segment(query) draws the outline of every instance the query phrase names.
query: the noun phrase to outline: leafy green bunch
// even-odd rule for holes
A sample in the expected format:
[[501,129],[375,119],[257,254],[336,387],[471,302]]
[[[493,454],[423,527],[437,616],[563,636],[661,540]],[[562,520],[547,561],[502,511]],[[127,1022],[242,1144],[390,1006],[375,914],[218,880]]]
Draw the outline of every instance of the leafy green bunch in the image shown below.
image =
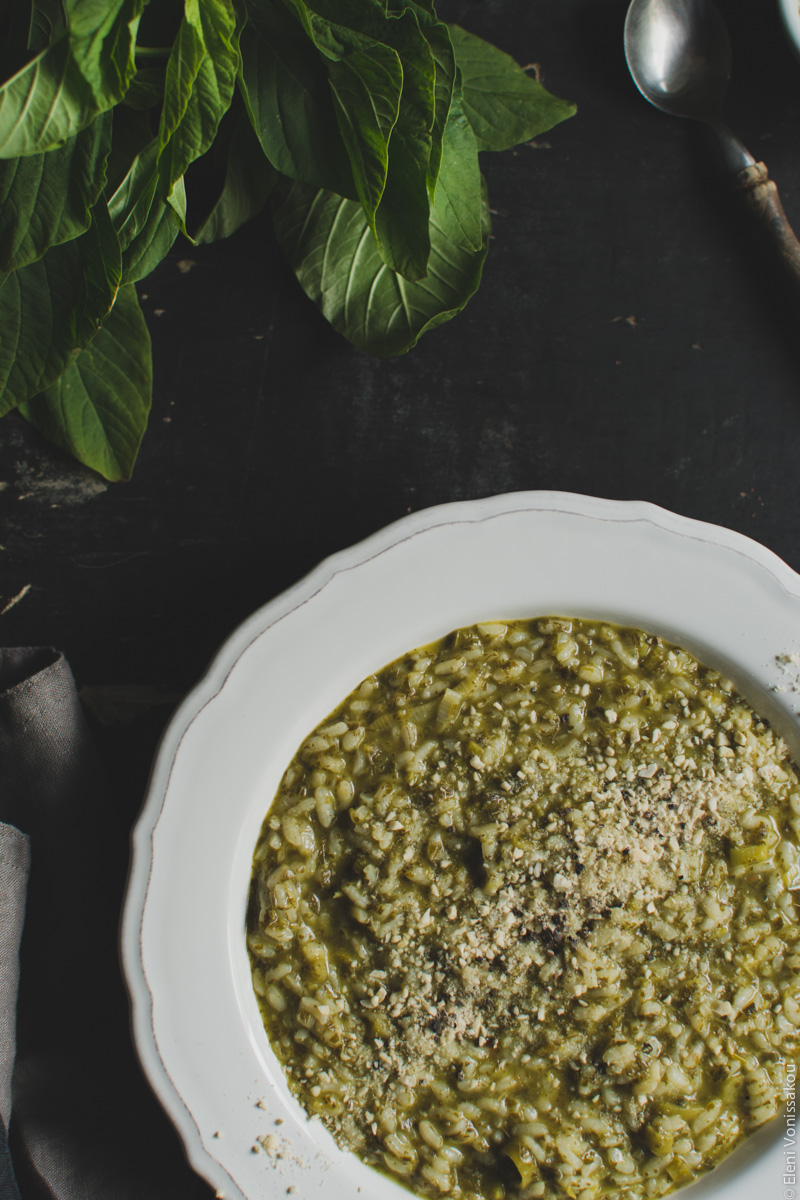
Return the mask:
[[[303,287],[334,327],[357,346],[382,356],[403,353],[425,332],[460,312],[478,286],[490,235],[486,190],[477,161],[480,150],[502,150],[549,129],[573,112],[499,50],[437,17],[432,0],[157,0],[20,0],[0,0],[0,416],[15,409],[49,439],[109,479],[129,478],[146,425],[152,390],[151,344],[134,287],[166,256],[179,233],[198,243],[224,238],[268,205],[275,232]],[[196,218],[194,191],[206,207]]]

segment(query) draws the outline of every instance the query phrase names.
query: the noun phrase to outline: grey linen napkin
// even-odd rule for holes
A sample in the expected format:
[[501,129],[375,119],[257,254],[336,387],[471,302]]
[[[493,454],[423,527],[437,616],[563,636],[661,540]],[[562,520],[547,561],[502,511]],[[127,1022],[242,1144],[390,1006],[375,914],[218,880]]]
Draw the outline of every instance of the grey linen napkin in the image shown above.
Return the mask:
[[127,998],[118,965],[117,935],[128,853],[128,822],[115,811],[115,790],[105,781],[67,663],[57,651],[39,648],[0,650],[0,1200],[154,1200],[206,1200],[214,1194],[186,1165],[176,1136],[140,1072],[130,1036]]

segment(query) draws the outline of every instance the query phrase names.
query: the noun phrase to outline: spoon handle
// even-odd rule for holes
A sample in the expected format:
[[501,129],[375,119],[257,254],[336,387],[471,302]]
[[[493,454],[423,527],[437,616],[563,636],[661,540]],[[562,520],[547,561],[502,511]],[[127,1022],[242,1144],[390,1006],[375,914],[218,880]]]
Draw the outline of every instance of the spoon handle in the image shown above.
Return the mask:
[[769,177],[766,165],[761,161],[741,170],[733,177],[746,205],[754,215],[764,232],[777,248],[782,262],[800,285],[800,244],[787,219],[776,185]]

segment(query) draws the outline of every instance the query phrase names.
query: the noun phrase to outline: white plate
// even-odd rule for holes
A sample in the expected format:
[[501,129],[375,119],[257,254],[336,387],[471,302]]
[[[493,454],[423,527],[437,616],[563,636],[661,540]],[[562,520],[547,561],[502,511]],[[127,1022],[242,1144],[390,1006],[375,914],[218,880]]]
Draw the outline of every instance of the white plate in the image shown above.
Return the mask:
[[[407,1191],[338,1150],[319,1122],[309,1122],[288,1092],[266,1038],[253,994],[243,932],[252,850],[282,773],[302,739],[362,678],[405,652],[478,620],[552,614],[594,617],[639,626],[685,646],[733,679],[755,707],[776,724],[798,754],[800,685],[779,658],[800,650],[800,578],[773,554],[741,535],[674,515],[647,504],[614,502],[558,493],[521,493],[430,509],[408,517],[330,559],[294,588],[259,610],[232,635],[170,723],[157,758],[146,804],[137,825],[122,930],[123,960],[132,999],[136,1043],[147,1075],[183,1138],[190,1162],[224,1197],[254,1200],[296,1187],[301,1200],[320,1187],[328,1200],[354,1200],[358,1189],[377,1200],[409,1200]],[[779,1118],[708,1176],[679,1194],[687,1200],[795,1200],[785,1176],[784,1121]],[[276,1155],[252,1151],[257,1137],[274,1133]]]

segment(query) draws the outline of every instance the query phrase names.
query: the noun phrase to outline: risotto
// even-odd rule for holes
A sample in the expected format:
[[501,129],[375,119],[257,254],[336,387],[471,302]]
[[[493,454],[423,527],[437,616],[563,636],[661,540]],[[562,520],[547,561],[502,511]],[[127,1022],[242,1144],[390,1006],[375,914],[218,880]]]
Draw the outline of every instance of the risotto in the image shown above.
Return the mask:
[[305,740],[285,773],[256,846],[246,932],[254,984],[267,1034],[299,1103],[322,1120],[340,1144],[424,1196],[465,1195],[481,1200],[662,1196],[717,1164],[740,1140],[779,1112],[787,1061],[797,1058],[800,1021],[800,935],[794,897],[800,886],[800,780],[785,745],[724,679],[683,650],[636,629],[553,618],[480,624],[410,653],[366,680]]

